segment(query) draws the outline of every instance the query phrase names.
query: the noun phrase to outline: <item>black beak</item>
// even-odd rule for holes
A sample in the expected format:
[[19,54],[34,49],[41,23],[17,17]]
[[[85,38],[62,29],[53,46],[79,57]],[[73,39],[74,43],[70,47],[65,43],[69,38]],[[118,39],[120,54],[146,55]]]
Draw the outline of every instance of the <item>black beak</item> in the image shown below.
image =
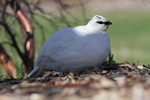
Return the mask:
[[113,24],[109,21],[105,22],[105,25],[111,25]]
[[113,24],[109,21],[105,22],[99,21],[96,22],[100,24],[110,25]]

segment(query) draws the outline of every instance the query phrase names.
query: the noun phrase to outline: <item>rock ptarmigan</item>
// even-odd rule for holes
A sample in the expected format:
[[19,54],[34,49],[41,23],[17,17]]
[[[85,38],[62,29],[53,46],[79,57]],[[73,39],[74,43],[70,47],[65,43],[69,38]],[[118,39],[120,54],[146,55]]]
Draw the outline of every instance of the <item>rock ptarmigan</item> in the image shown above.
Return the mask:
[[101,65],[106,59],[108,56],[110,52],[111,47],[110,44],[110,39],[107,33],[108,26],[112,24],[112,23],[102,16],[98,15],[95,15],[88,23],[87,25],[83,26],[71,27],[60,30],[53,34],[47,41],[42,48],[35,63],[34,68],[27,77],[37,77],[41,75],[45,71],[50,71],[69,72],[80,72],[90,67],[95,66]]

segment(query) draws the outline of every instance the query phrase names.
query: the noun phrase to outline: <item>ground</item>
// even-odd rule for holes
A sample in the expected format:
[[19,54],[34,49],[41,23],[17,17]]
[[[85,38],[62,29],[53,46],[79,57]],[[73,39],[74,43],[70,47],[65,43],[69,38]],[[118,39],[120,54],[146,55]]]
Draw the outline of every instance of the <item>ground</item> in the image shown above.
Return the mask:
[[150,92],[150,77],[149,68],[150,66],[139,66],[131,65],[129,62],[125,61],[125,62],[121,64],[113,63],[104,63],[100,68],[94,67],[91,68],[80,74],[76,73],[73,76],[73,73],[67,74],[64,75],[57,72],[49,72],[45,73],[43,77],[38,78],[24,79],[5,79],[0,81],[0,99],[3,100],[7,99],[12,100],[20,100],[20,98],[23,100],[71,100],[69,99],[76,100],[149,100],[150,96],[149,94]]

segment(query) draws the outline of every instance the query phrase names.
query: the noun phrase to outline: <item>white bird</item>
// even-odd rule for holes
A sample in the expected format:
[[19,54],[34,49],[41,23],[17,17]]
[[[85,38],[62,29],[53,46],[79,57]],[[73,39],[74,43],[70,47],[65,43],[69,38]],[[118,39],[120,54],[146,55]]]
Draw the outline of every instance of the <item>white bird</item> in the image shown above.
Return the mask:
[[68,72],[80,72],[90,67],[95,66],[101,65],[106,59],[108,56],[110,52],[111,47],[110,44],[110,39],[107,33],[108,26],[112,24],[111,22],[106,19],[102,16],[98,15],[95,15],[88,23],[87,25],[83,26],[72,27],[61,29],[63,30],[58,31],[52,35],[44,45],[41,50],[35,63],[34,68],[27,77],[37,77],[44,73],[44,71],[49,71]]

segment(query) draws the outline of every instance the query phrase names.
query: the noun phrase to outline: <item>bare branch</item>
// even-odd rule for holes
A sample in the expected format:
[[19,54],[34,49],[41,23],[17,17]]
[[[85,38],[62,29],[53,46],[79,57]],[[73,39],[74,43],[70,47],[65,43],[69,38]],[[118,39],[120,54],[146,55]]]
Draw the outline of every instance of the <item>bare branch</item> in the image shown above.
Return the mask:
[[4,25],[4,23],[0,21],[0,24],[3,25]]
[[12,60],[6,52],[4,48],[3,48],[1,44],[0,45],[0,62],[4,67],[4,68],[8,74],[14,78],[17,78],[16,66]]
[[1,19],[4,23],[5,22],[5,18],[4,17],[7,5],[9,4],[9,0],[7,0],[5,4],[4,5],[2,12],[1,16],[2,14]]
[[[32,24],[28,18],[25,14],[23,10],[21,8],[19,4],[20,3],[16,1],[15,3],[14,0],[12,0],[10,3],[10,4],[12,8],[13,9],[15,10],[17,18],[22,25],[23,25],[24,29],[26,32],[24,34],[25,38],[24,36],[24,47],[25,51],[24,56],[27,61],[29,61],[30,65],[27,65],[26,68],[26,72],[29,73],[33,68],[34,51],[34,39],[33,37],[34,29],[32,25]],[[26,63],[28,62],[24,61],[24,63]],[[27,4],[25,1],[26,5],[27,5]],[[17,6],[14,6],[15,5]]]

